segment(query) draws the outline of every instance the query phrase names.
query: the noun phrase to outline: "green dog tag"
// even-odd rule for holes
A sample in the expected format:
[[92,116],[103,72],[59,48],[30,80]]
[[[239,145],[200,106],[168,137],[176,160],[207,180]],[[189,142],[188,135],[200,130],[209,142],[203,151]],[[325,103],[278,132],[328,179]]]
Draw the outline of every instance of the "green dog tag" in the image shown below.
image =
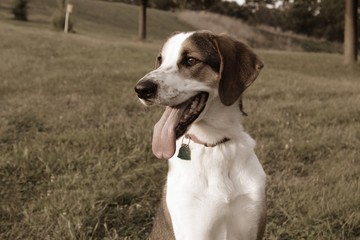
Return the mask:
[[179,150],[177,157],[184,160],[191,160],[191,151],[188,144],[182,144]]

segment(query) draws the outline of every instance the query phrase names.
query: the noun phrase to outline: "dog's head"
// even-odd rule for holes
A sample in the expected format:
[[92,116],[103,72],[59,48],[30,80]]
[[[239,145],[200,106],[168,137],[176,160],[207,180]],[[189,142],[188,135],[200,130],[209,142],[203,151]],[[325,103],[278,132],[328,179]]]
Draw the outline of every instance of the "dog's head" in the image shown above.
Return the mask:
[[[155,125],[153,143],[160,139],[163,144],[171,142],[172,146],[176,145],[175,140],[184,134],[192,123],[197,119],[205,108],[206,104],[209,99],[219,98],[226,107],[237,103],[241,104],[241,95],[244,91],[257,77],[263,65],[255,53],[246,45],[226,35],[216,35],[208,31],[197,31],[199,32],[179,33],[173,34],[164,44],[161,51],[156,60],[156,69],[144,76],[135,87],[138,96],[145,105],[158,104],[168,106],[159,122]],[[175,151],[173,147],[169,153],[155,154],[159,157],[170,158]]]

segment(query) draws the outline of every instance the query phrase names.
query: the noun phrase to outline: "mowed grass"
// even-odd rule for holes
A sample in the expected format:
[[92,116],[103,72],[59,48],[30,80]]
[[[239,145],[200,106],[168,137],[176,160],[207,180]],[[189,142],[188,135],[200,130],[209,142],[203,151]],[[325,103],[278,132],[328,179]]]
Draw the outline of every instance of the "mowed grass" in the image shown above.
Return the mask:
[[[139,78],[153,68],[155,57],[164,37],[174,30],[171,21],[178,30],[188,30],[187,26],[177,22],[175,15],[161,12],[163,26],[158,35],[150,35],[150,41],[144,43],[136,41],[136,32],[133,25],[128,29],[116,25],[113,14],[92,19],[85,17],[86,8],[82,5],[84,10],[77,18],[77,34],[66,35],[49,30],[47,13],[51,12],[51,5],[36,13],[39,20],[28,23],[13,22],[3,11],[0,20],[0,200],[0,239],[147,239],[166,175],[167,163],[154,157],[151,152],[151,130],[163,110],[159,107],[145,108],[139,103],[132,89]],[[250,115],[244,119],[244,127],[257,141],[256,152],[267,173],[268,220],[266,239],[360,239],[360,166],[359,157],[360,135],[360,67],[344,68],[341,55],[328,54],[289,53],[263,50],[258,52],[266,66],[259,77],[244,95],[245,111]],[[134,7],[101,3],[104,8],[118,8],[120,17],[122,11],[136,11]],[[150,16],[155,19],[160,12],[150,10]],[[88,1],[90,10],[100,3]],[[126,18],[136,22],[137,14]]]

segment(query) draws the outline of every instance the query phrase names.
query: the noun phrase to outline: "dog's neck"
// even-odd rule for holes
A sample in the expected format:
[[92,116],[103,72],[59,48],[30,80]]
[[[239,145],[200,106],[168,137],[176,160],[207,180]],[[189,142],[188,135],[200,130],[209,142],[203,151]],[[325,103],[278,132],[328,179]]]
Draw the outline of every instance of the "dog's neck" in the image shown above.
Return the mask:
[[232,140],[230,139],[226,137],[225,137],[219,141],[215,143],[208,143],[204,142],[199,139],[194,135],[188,134],[187,135],[186,133],[185,138],[190,140],[194,142],[195,143],[202,145],[206,147],[215,147],[226,142]]
[[210,144],[214,144],[220,141],[225,138],[230,139],[236,139],[239,133],[243,131],[243,128],[241,122],[242,114],[239,109],[237,102],[232,105],[228,107],[225,107],[218,98],[209,101],[207,104],[212,106],[211,107],[207,106],[200,120],[194,123],[187,133],[195,136],[202,141]]

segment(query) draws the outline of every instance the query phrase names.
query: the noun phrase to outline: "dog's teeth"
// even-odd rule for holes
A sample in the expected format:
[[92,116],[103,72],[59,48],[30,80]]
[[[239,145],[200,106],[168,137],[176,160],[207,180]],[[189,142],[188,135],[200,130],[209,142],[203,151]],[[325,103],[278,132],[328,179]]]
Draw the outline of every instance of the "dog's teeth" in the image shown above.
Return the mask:
[[196,107],[198,104],[198,102],[196,98],[192,103],[190,109],[190,111],[194,111],[192,110],[196,109]]
[[180,119],[180,123],[184,123],[185,122],[189,119],[190,115],[187,113]]

